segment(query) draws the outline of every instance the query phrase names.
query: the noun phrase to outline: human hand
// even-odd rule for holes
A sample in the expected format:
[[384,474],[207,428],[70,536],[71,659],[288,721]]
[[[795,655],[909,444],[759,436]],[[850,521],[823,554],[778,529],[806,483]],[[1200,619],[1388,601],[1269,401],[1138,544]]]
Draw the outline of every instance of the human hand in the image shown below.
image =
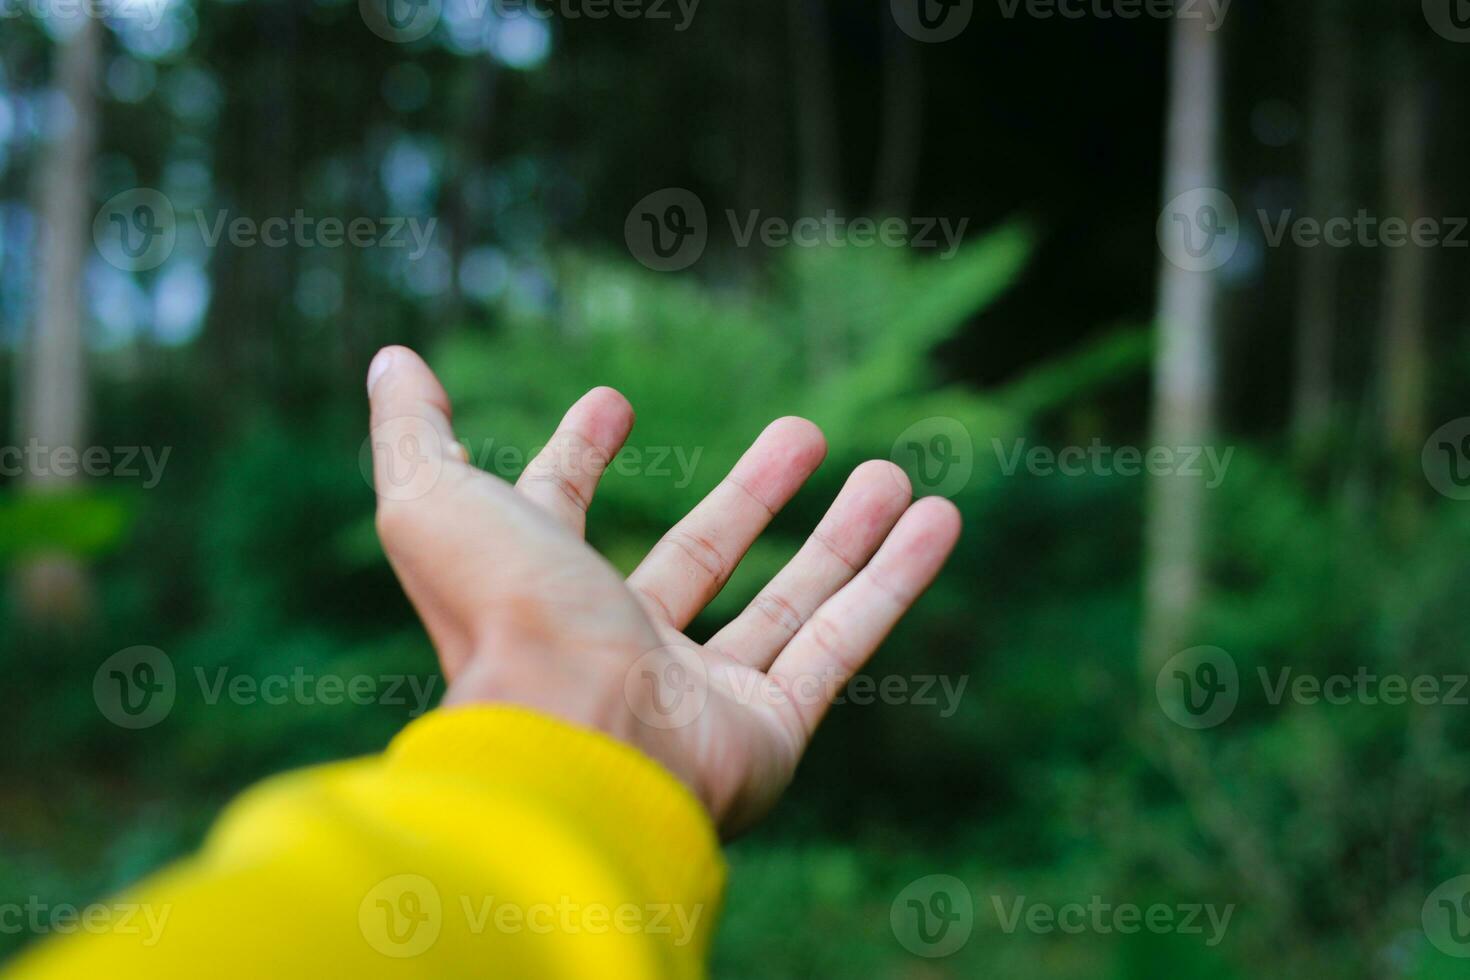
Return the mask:
[[632,430],[633,411],[612,388],[595,388],[571,407],[547,446],[513,486],[471,465],[453,434],[448,396],[425,362],[405,347],[381,350],[368,371],[378,531],[388,557],[433,641],[449,684],[445,705],[493,701],[521,705],[622,739],[662,763],[695,792],[727,836],[762,816],[779,797],[831,701],[933,579],[957,540],[961,523],[954,505],[936,496],[913,503],[907,476],[886,460],[858,466],[808,541],[741,614],[701,647],[681,632],[719,591],[757,536],[818,466],[826,452],[817,426],[796,417],[773,421],[717,487],[658,542],[627,580],[583,540],[587,508],[603,470]]

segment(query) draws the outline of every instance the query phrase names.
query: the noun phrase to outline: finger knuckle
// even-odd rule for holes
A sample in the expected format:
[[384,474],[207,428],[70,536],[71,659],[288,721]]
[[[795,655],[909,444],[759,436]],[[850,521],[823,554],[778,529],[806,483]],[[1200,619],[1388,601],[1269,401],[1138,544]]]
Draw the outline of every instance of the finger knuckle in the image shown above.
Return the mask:
[[804,618],[792,602],[777,593],[766,591],[757,595],[752,604],[754,608],[764,615],[767,619],[788,636],[794,634],[802,625]]
[[675,528],[669,532],[666,541],[685,553],[692,562],[716,581],[724,581],[730,570],[728,562],[715,544],[703,535],[683,529]]

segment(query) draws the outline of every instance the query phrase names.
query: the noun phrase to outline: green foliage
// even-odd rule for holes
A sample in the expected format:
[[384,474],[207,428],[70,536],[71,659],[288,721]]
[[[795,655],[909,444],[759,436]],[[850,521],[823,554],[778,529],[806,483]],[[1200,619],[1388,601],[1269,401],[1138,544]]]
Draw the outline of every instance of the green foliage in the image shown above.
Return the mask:
[[775,275],[774,288],[752,294],[702,290],[679,278],[573,256],[565,260],[561,305],[540,319],[522,315],[512,328],[494,336],[460,331],[437,346],[431,356],[456,405],[456,429],[477,463],[511,480],[544,441],[567,405],[596,384],[614,385],[629,398],[639,417],[626,451],[599,489],[589,536],[618,565],[629,571],[656,538],[718,481],[764,426],[781,415],[801,415],[817,422],[829,440],[828,462],[758,546],[709,613],[728,616],[791,553],[854,465],[867,458],[891,458],[912,468],[917,461],[894,448],[903,430],[924,419],[954,420],[968,435],[978,471],[961,495],[976,501],[998,474],[987,466],[983,443],[1020,434],[1027,417],[1086,392],[1104,374],[1110,380],[1144,365],[1148,351],[1135,332],[1122,332],[992,393],[939,384],[933,351],[994,298],[1017,274],[1029,250],[1029,236],[1021,228],[1006,228],[942,261],[922,261],[892,249],[797,249]]
[[115,549],[127,534],[132,520],[133,506],[122,497],[89,490],[69,490],[65,492],[14,493],[0,496],[0,562],[9,562],[21,557],[42,552],[61,552],[84,558],[97,558]]

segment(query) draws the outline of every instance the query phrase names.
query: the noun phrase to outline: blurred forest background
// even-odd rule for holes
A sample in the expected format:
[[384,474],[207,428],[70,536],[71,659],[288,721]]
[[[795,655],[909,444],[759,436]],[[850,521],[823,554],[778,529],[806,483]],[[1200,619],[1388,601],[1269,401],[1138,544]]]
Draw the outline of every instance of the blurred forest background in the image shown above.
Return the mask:
[[[731,848],[733,877],[713,967],[727,977],[1452,977],[1470,943],[1432,942],[1420,913],[1434,888],[1470,870],[1470,709],[1444,704],[1270,703],[1256,673],[1454,675],[1470,670],[1460,619],[1470,588],[1470,370],[1466,150],[1470,25],[1460,0],[1180,3],[1181,17],[1146,16],[1126,0],[1051,5],[1003,0],[744,0],[595,19],[596,0],[559,0],[549,18],[471,0],[427,0],[423,36],[383,20],[380,0],[120,0],[72,18],[62,0],[29,0],[0,8],[0,442],[48,450],[0,478],[4,751],[0,756],[0,903],[94,901],[194,846],[221,804],[266,773],[379,748],[410,716],[404,704],[209,703],[194,674],[433,677],[433,654],[376,545],[362,466],[365,366],[379,344],[413,344],[444,374],[475,458],[540,445],[569,401],[595,383],[618,386],[639,411],[632,446],[700,452],[690,481],[672,464],[609,477],[592,511],[591,540],[627,569],[775,415],[805,413],[826,429],[830,457],[700,624],[709,631],[794,550],[856,462],[891,455],[965,511],[967,531],[947,571],[870,666],[869,675],[965,679],[958,704],[845,705],[831,714],[790,796],[760,830]],[[992,904],[992,901],[1235,904],[1226,936],[1005,931]],[[959,248],[741,245],[728,220],[828,214],[968,222]],[[1007,465],[1018,439],[1025,447],[1210,447],[1230,461],[1221,481]],[[974,896],[973,934],[947,958],[915,956],[890,928],[890,907],[910,881],[956,875]],[[112,723],[93,695],[94,674],[113,653],[143,644],[166,652],[179,680],[168,716],[135,731]],[[1174,724],[1155,682],[1177,653],[1202,644],[1226,650],[1239,669],[1238,706],[1224,722],[1199,731]],[[314,219],[436,221],[423,248],[293,241],[281,248],[213,229],[302,213]],[[657,272],[634,241],[638,227],[691,216],[639,204],[672,187],[703,204],[705,251],[687,268]],[[1355,217],[1434,219],[1441,240],[1332,246],[1274,233],[1282,219]],[[162,235],[143,188],[162,194],[176,218],[163,255],[118,252],[107,234]],[[74,474],[57,447],[106,449],[105,475]],[[0,934],[0,954],[36,937]]]

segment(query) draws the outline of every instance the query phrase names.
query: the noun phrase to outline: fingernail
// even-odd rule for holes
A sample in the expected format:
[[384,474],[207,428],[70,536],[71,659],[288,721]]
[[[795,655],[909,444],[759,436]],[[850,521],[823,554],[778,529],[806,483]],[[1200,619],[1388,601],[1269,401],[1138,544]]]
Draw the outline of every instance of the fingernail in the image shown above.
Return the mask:
[[375,357],[370,365],[366,382],[367,390],[370,397],[377,382],[387,371],[391,366],[395,353],[392,348],[383,348]]

